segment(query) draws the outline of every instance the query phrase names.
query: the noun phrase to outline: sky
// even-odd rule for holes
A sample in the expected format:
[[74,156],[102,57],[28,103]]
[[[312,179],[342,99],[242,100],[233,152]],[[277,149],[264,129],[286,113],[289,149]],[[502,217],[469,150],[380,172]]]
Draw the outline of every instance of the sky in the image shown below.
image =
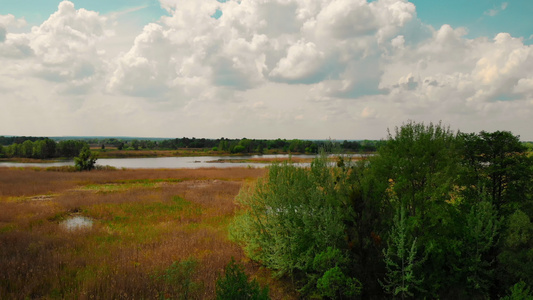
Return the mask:
[[469,132],[507,130],[527,141],[533,140],[533,1],[525,0],[447,0],[239,0],[130,0],[16,1],[0,0],[0,135],[177,137],[289,139],[379,139],[387,137],[386,131],[409,121],[441,123],[456,131]]

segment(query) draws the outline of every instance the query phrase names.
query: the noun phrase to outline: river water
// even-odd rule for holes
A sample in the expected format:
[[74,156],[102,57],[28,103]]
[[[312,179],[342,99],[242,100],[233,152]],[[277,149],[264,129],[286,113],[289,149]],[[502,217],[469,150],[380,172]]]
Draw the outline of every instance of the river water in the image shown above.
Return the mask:
[[[248,162],[244,163],[215,162],[218,160],[223,160],[238,159],[238,160],[254,158],[286,158],[289,156],[281,153],[274,155],[263,155],[241,156],[203,156],[181,157],[165,157],[143,158],[99,158],[95,164],[104,166],[106,165],[118,168],[144,168],[148,169],[171,168],[208,168],[213,167],[217,168],[240,167],[265,167],[270,164],[264,163],[252,163]],[[74,165],[74,160],[65,160],[67,161],[44,163],[26,163],[4,162],[0,162],[0,167],[49,167]],[[313,158],[317,155],[293,155],[293,157],[304,158]]]

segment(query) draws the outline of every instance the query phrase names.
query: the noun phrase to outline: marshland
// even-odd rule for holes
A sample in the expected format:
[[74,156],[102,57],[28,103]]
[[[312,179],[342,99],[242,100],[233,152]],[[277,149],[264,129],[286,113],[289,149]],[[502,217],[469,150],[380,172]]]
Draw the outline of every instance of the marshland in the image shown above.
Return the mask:
[[[0,168],[0,270],[0,299],[23,299],[27,298],[60,299],[84,298],[91,299],[129,299],[178,298],[207,299],[214,298],[216,280],[232,257],[245,266],[247,274],[270,287],[270,295],[274,298],[291,298],[290,289],[285,282],[273,280],[266,269],[246,258],[238,245],[228,240],[227,226],[239,208],[234,199],[243,183],[254,180],[265,173],[264,169],[238,168],[182,170],[111,170],[84,172],[50,171],[40,168]],[[72,217],[83,217],[92,221],[92,226],[68,229],[61,224]]]
[[120,1],[52,0],[30,1],[1,1],[0,18],[0,299],[350,299],[533,299],[533,1],[324,0],[136,0]]
[[87,145],[81,148],[73,166],[47,167],[0,167],[0,269],[0,299],[37,299],[236,299],[249,294],[251,299],[366,299],[370,298],[529,299],[533,281],[533,221],[533,157],[530,146],[508,131],[469,133],[456,132],[440,123],[427,125],[410,121],[390,132],[375,154],[359,156],[340,154],[332,156],[323,151],[309,163],[301,160],[266,158],[262,162],[272,162],[267,168],[121,169],[96,165],[96,157]]

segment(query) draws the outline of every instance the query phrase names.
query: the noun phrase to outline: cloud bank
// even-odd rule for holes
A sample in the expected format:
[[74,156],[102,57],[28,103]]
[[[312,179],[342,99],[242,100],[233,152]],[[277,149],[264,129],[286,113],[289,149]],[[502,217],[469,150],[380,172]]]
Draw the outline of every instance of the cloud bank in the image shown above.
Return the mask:
[[237,137],[264,138],[382,138],[387,127],[396,126],[409,119],[420,121],[442,121],[464,131],[509,130],[533,141],[533,134],[528,130],[533,123],[533,46],[525,45],[522,38],[500,33],[493,37],[465,38],[468,28],[454,28],[445,24],[438,29],[424,24],[417,18],[415,5],[405,0],[265,0],[232,1],[160,0],[160,5],[169,13],[157,22],[146,24],[141,32],[132,32],[122,26],[127,14],[104,14],[75,7],[70,1],[63,1],[49,19],[25,33],[13,33],[11,28],[25,25],[25,21],[9,15],[0,17],[0,88],[3,95],[0,125],[5,134],[58,135],[97,135]]

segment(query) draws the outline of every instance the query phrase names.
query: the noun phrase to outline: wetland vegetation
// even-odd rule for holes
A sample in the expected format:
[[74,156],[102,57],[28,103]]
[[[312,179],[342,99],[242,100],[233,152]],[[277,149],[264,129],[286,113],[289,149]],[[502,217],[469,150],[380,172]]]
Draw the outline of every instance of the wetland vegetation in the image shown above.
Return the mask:
[[[409,122],[391,132],[374,155],[358,159],[343,154],[335,158],[335,165],[325,154],[313,159],[309,167],[302,167],[293,162],[275,161],[269,168],[131,169],[100,168],[89,172],[74,172],[75,168],[0,168],[0,269],[0,299],[38,298],[51,299],[89,298],[116,299],[212,299],[245,291],[256,295],[256,299],[291,299],[302,298],[325,299],[411,298],[476,299],[531,299],[533,281],[533,160],[527,146],[511,133],[504,131],[467,134],[453,131],[442,125]],[[73,219],[84,225],[68,227],[65,222]]]
[[[291,297],[291,289],[286,283],[272,279],[268,271],[245,257],[239,246],[228,240],[227,226],[238,208],[233,199],[243,183],[264,175],[264,169],[134,170],[99,170],[88,172],[47,171],[39,168],[0,168],[0,269],[0,299],[13,299],[35,298],[52,299],[94,298],[99,299],[175,299],[187,297],[191,299],[214,299],[216,281],[232,257],[245,268],[245,272],[263,285],[269,284],[272,298]],[[61,224],[73,216],[91,219],[92,226],[67,229]]]

